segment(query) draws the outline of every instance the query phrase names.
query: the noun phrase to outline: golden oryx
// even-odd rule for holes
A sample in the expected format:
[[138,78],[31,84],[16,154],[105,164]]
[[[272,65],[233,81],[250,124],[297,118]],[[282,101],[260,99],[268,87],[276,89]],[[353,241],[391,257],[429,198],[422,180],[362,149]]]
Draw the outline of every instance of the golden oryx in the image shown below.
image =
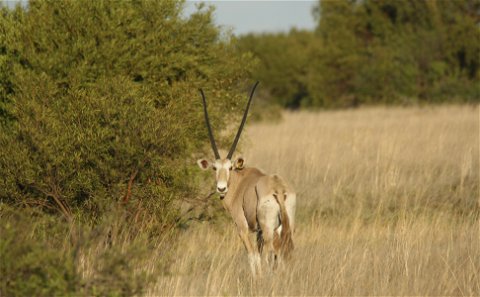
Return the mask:
[[[244,126],[253,95],[258,83],[257,81],[252,90],[239,128],[233,143],[226,158],[221,158],[216,145],[209,120],[204,92],[200,89],[203,102],[205,118],[211,144],[215,157],[214,161],[203,159],[197,161],[200,168],[204,170],[211,168],[215,171],[216,183],[216,190],[220,195],[224,208],[229,212],[234,221],[241,239],[247,251],[250,266],[254,275],[261,270],[261,256],[268,265],[271,259],[288,258],[293,248],[292,235],[294,227],[294,217],[296,202],[296,195],[292,188],[280,177],[276,175],[268,175],[253,167],[245,167],[245,161],[241,156],[232,162],[232,157]],[[252,241],[249,235],[252,232],[257,232],[257,245]]]

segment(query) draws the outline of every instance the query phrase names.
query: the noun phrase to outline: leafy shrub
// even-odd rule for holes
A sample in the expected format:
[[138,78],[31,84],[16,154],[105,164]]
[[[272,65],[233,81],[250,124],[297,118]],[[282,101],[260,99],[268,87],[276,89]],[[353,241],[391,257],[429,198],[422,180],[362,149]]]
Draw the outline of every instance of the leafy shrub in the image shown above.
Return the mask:
[[1,42],[1,67],[8,70],[1,81],[2,123],[0,137],[0,167],[4,177],[0,183],[0,200],[12,204],[43,205],[46,211],[53,206],[67,217],[79,216],[92,220],[98,219],[110,203],[122,201],[134,211],[141,210],[148,213],[161,227],[172,223],[175,217],[172,203],[177,197],[191,196],[193,175],[190,164],[192,153],[207,145],[200,98],[196,88],[203,87],[208,93],[213,125],[219,127],[243,106],[244,96],[239,87],[248,74],[250,63],[249,55],[239,55],[231,45],[222,39],[219,30],[212,22],[212,9],[201,8],[189,18],[182,17],[183,3],[174,1],[134,1],[113,3],[102,1],[45,1],[30,1],[28,9],[2,10],[1,27],[6,36]]
[[116,211],[101,223],[94,226],[59,221],[57,215],[48,215],[35,209],[19,210],[1,203],[0,208],[0,230],[2,237],[0,244],[0,256],[2,279],[0,283],[0,293],[7,296],[132,296],[144,293],[160,274],[165,272],[164,264],[168,260],[168,256],[163,255],[164,259],[158,259],[155,251],[168,247],[154,243],[145,236],[135,233],[120,221],[125,216]]
[[[0,170],[1,267],[2,271],[1,295],[10,296],[91,296],[129,296],[141,294],[154,279],[153,273],[168,269],[168,252],[159,253],[161,239],[172,240],[172,229],[180,222],[178,207],[183,198],[196,199],[196,182],[200,178],[193,159],[196,152],[210,152],[198,88],[202,86],[207,94],[212,124],[219,133],[227,119],[237,118],[244,106],[245,98],[243,87],[252,63],[251,55],[239,53],[233,43],[223,36],[212,20],[213,9],[201,6],[189,17],[182,16],[183,1],[135,1],[119,2],[82,0],[75,1],[31,0],[26,8],[0,8]],[[232,136],[227,133],[222,137],[217,137],[220,144]],[[151,265],[164,267],[159,270]]]
[[[5,205],[1,206],[0,230],[2,238],[0,242],[0,266],[2,277],[0,292],[5,296],[42,296],[71,295],[79,287],[80,279],[75,269],[71,253],[64,251],[62,247],[63,239],[56,240],[55,235],[61,234],[62,225],[56,223],[52,218],[39,220],[38,213],[34,219],[29,219],[27,214],[5,209]],[[49,229],[49,236],[43,232]]]

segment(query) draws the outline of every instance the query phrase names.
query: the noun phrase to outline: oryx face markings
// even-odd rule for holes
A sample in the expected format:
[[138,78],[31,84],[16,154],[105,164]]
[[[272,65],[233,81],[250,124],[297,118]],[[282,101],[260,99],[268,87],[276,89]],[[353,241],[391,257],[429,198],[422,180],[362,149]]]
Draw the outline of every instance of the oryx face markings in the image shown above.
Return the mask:
[[227,193],[228,191],[229,180],[231,171],[233,169],[231,160],[226,159],[222,159],[224,160],[216,160],[212,166],[215,171],[216,177],[216,190],[220,195],[222,199]]
[[211,168],[215,173],[216,185],[216,189],[217,193],[219,193],[222,200],[228,192],[230,183],[230,178],[233,170],[239,170],[243,169],[244,159],[240,157],[233,162],[228,159],[218,159],[212,162],[205,159],[201,159],[197,161],[200,168],[204,170]]

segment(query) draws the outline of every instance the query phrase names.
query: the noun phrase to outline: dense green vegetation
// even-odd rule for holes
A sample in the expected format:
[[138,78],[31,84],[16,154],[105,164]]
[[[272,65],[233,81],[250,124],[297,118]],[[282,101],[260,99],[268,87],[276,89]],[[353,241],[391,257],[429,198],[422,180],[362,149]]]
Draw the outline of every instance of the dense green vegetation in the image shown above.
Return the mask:
[[286,107],[349,107],[364,104],[390,104],[464,102],[480,102],[480,2],[475,0],[429,1],[401,0],[340,0],[336,1],[320,1],[314,12],[319,24],[314,32],[293,30],[287,34],[248,35],[241,38],[239,46],[242,50],[251,51],[260,62],[254,73],[255,78],[261,80],[269,92],[268,100]]
[[[252,59],[248,54],[240,54],[212,21],[212,8],[203,7],[187,18],[182,15],[183,1],[126,1],[111,3],[107,1],[30,1],[28,8],[0,9],[0,161],[0,225],[2,237],[0,261],[2,265],[1,295],[41,296],[64,295],[83,290],[85,295],[109,293],[130,295],[145,287],[142,282],[129,289],[135,279],[130,264],[138,255],[136,248],[121,261],[91,273],[92,281],[82,284],[86,277],[80,277],[79,261],[83,258],[75,250],[88,250],[88,245],[103,244],[107,238],[123,255],[137,244],[158,248],[147,244],[164,236],[179,223],[178,207],[182,199],[194,199],[199,195],[195,185],[199,174],[192,155],[203,151],[210,154],[198,88],[202,87],[207,92],[214,127],[221,127],[227,118],[235,118],[245,101],[244,89]],[[111,251],[107,258],[97,253],[98,262],[113,260]],[[83,233],[92,240],[83,241],[79,239]],[[116,275],[117,268],[125,272]],[[99,282],[104,277],[109,281]]]

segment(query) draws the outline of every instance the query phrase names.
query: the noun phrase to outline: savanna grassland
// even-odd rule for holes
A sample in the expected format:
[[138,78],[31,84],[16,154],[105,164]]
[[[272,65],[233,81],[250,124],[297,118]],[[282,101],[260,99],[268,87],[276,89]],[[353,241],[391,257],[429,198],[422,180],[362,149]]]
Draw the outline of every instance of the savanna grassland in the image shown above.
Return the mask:
[[[479,106],[441,106],[433,107],[383,108],[379,107],[340,111],[284,113],[281,123],[258,123],[249,125],[243,145],[247,163],[262,168],[267,172],[280,174],[292,183],[298,192],[297,221],[294,237],[296,248],[293,260],[272,273],[267,272],[255,281],[250,275],[246,254],[230,220],[214,224],[205,222],[196,224],[181,235],[174,257],[175,263],[169,273],[159,278],[155,288],[149,291],[148,295],[310,295],[450,295],[480,296],[479,153]],[[213,204],[221,204],[213,195]]]

